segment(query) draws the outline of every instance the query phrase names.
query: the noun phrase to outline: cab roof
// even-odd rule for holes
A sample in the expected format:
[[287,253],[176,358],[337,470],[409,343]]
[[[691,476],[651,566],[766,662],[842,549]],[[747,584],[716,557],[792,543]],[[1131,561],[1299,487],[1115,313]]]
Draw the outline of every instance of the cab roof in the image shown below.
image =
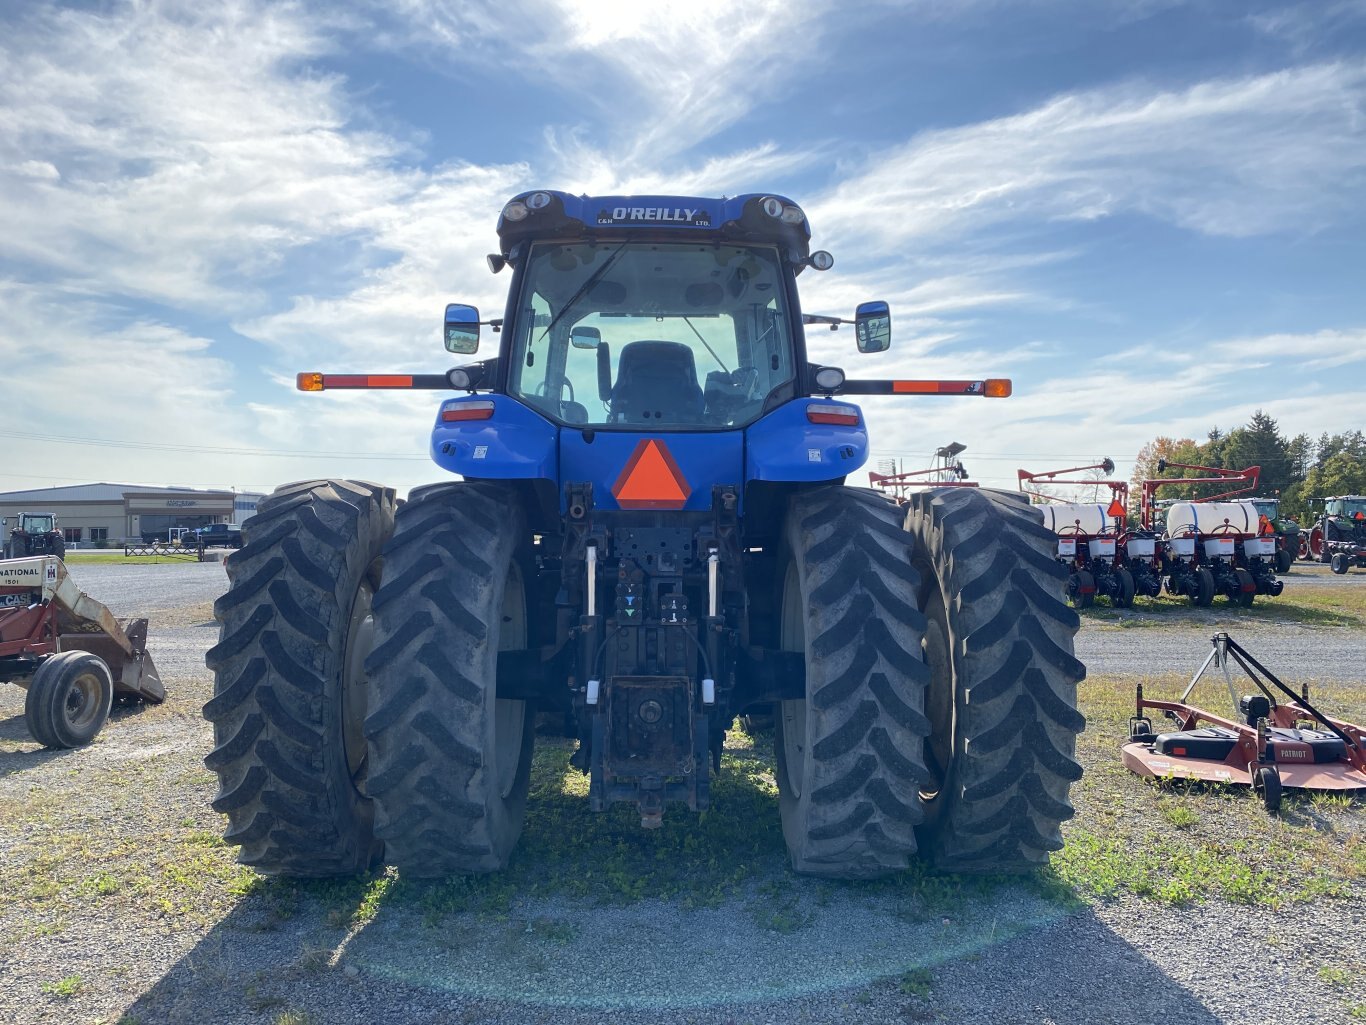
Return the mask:
[[552,190],[535,190],[514,196],[503,208],[497,227],[503,257],[513,257],[515,247],[524,241],[619,239],[637,238],[688,241],[697,240],[766,243],[781,247],[790,262],[801,263],[810,255],[810,228],[803,211],[791,200],[777,194],[748,194],[726,199],[683,196],[575,196]]

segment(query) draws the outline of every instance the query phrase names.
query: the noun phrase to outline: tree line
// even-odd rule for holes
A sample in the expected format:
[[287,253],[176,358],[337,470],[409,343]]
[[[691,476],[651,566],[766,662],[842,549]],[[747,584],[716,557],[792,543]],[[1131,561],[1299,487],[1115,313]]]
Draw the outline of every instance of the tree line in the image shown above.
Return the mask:
[[[1169,468],[1158,473],[1159,460],[1238,470],[1258,464],[1262,470],[1257,491],[1241,497],[1280,497],[1282,515],[1295,517],[1304,522],[1316,515],[1310,508],[1310,499],[1349,494],[1366,495],[1366,434],[1359,430],[1336,434],[1323,433],[1315,440],[1302,433],[1291,438],[1284,437],[1275,419],[1258,409],[1248,423],[1225,433],[1214,427],[1203,442],[1161,436],[1144,445],[1138,454],[1131,484],[1136,495],[1143,479],[1193,477],[1201,474]],[[1190,499],[1220,493],[1216,485],[1173,485],[1158,491],[1158,498]]]

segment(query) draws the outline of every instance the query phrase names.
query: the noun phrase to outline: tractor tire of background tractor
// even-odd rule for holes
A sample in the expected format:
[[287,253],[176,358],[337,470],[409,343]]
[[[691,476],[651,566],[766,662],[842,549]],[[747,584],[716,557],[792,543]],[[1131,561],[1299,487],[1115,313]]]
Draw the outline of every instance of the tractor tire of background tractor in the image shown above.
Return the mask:
[[1330,569],[1335,574],[1342,575],[1346,574],[1351,566],[1352,559],[1344,553],[1339,553],[1331,556]]
[[365,729],[373,758],[368,790],[376,804],[376,832],[386,843],[387,860],[408,876],[432,877],[499,870],[505,866],[524,824],[534,733],[528,702],[496,698],[498,650],[528,646],[528,599],[518,549],[529,540],[515,493],[488,483],[453,482],[415,490],[398,513],[393,538],[386,547],[384,581],[375,599],[375,647],[367,663],[374,697]]
[[53,540],[51,547],[51,553],[60,559],[64,560],[66,552],[65,540],[59,537]]
[[1190,598],[1191,604],[1198,607],[1209,607],[1212,603],[1215,593],[1215,583],[1213,575],[1208,569],[1202,566],[1197,568],[1194,573],[1196,587]]
[[27,544],[24,538],[12,538],[6,543],[6,557],[12,559],[26,558],[28,554]]
[[26,724],[32,737],[47,748],[68,749],[83,746],[92,741],[108,718],[113,698],[113,682],[109,666],[95,654],[79,650],[71,650],[50,657],[41,663],[30,682],[25,699]]
[[928,489],[912,495],[906,506],[906,528],[916,540],[914,564],[921,577],[918,603],[927,618],[925,656],[932,672],[924,707],[933,729],[924,751],[931,778],[921,791],[926,820],[919,831],[921,847],[941,870],[981,872],[1022,871],[1046,862],[1051,851],[1062,849],[1061,823],[1075,814],[1067,793],[1083,772],[1075,757],[1076,738],[1086,723],[1077,708],[1077,687],[1086,669],[1073,655],[1073,639],[1081,621],[1064,602],[1065,570],[1053,557],[1055,538],[1036,509],[986,489]]
[[1112,602],[1115,608],[1130,608],[1134,603],[1136,591],[1134,578],[1128,569],[1123,567],[1118,567],[1115,572],[1119,589]]
[[778,703],[775,740],[780,816],[793,867],[797,872],[839,878],[872,878],[905,868],[917,847],[915,828],[921,820],[918,794],[927,775],[921,753],[929,727],[921,706],[929,671],[922,660],[924,618],[914,605],[918,578],[911,565],[911,538],[903,531],[901,510],[882,495],[861,488],[827,487],[797,495],[788,509],[784,532],[786,555],[779,580],[780,648],[805,652],[806,698]]
[[215,617],[221,623],[220,642],[208,651],[205,661],[215,674],[215,694],[203,711],[214,726],[215,747],[204,763],[219,776],[220,790],[212,806],[229,817],[226,841],[240,846],[239,860],[266,873],[302,877],[346,876],[370,869],[382,857],[382,845],[373,837],[373,805],[363,794],[367,762],[362,726],[368,694],[362,666],[372,638],[371,601],[378,584],[381,547],[393,529],[394,490],[356,481],[324,480],[284,485],[259,504],[259,512],[243,525],[245,545],[226,562],[230,590],[215,602]]

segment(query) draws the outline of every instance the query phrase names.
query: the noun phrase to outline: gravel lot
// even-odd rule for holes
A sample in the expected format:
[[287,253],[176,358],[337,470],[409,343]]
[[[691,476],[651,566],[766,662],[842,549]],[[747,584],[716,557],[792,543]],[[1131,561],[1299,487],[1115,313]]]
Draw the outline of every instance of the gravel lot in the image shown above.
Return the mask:
[[[225,874],[226,857],[200,859],[222,825],[207,806],[216,786],[200,763],[211,737],[199,711],[212,686],[202,655],[217,637],[209,603],[227,584],[222,565],[73,565],[76,581],[119,614],[152,616],[150,647],[171,694],[166,705],[120,714],[88,750],[46,753],[26,738],[19,689],[0,686],[0,857],[12,870],[18,895],[0,895],[0,1022],[380,1023],[497,1022],[785,1023],[946,1021],[979,1023],[1350,1023],[1349,1008],[1366,1004],[1366,882],[1352,879],[1346,899],[1279,911],[1213,901],[1180,909],[1131,898],[1084,903],[1017,882],[921,897],[905,888],[830,885],[777,873],[712,907],[645,895],[622,906],[588,904],[555,894],[517,893],[495,908],[451,912],[380,900],[369,912],[350,890],[259,888]],[[1077,644],[1094,674],[1190,673],[1203,659],[1212,630],[1225,628],[1289,680],[1334,679],[1366,684],[1366,629],[1232,620],[1216,608],[1198,621],[1136,628],[1088,622]],[[1366,572],[1340,577],[1298,565],[1287,586],[1366,587]],[[146,871],[105,879],[101,858],[143,863]],[[73,874],[90,882],[53,897],[43,882]]]

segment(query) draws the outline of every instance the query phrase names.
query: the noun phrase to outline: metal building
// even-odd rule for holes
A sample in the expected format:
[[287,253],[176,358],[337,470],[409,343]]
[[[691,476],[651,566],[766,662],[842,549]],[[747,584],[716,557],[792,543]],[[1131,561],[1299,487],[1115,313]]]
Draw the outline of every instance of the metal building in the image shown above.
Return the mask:
[[19,513],[54,513],[69,545],[81,543],[120,545],[126,540],[156,537],[167,540],[176,530],[191,529],[217,522],[239,523],[253,513],[264,494],[110,483],[95,483],[0,493],[0,519],[5,523],[5,535]]

